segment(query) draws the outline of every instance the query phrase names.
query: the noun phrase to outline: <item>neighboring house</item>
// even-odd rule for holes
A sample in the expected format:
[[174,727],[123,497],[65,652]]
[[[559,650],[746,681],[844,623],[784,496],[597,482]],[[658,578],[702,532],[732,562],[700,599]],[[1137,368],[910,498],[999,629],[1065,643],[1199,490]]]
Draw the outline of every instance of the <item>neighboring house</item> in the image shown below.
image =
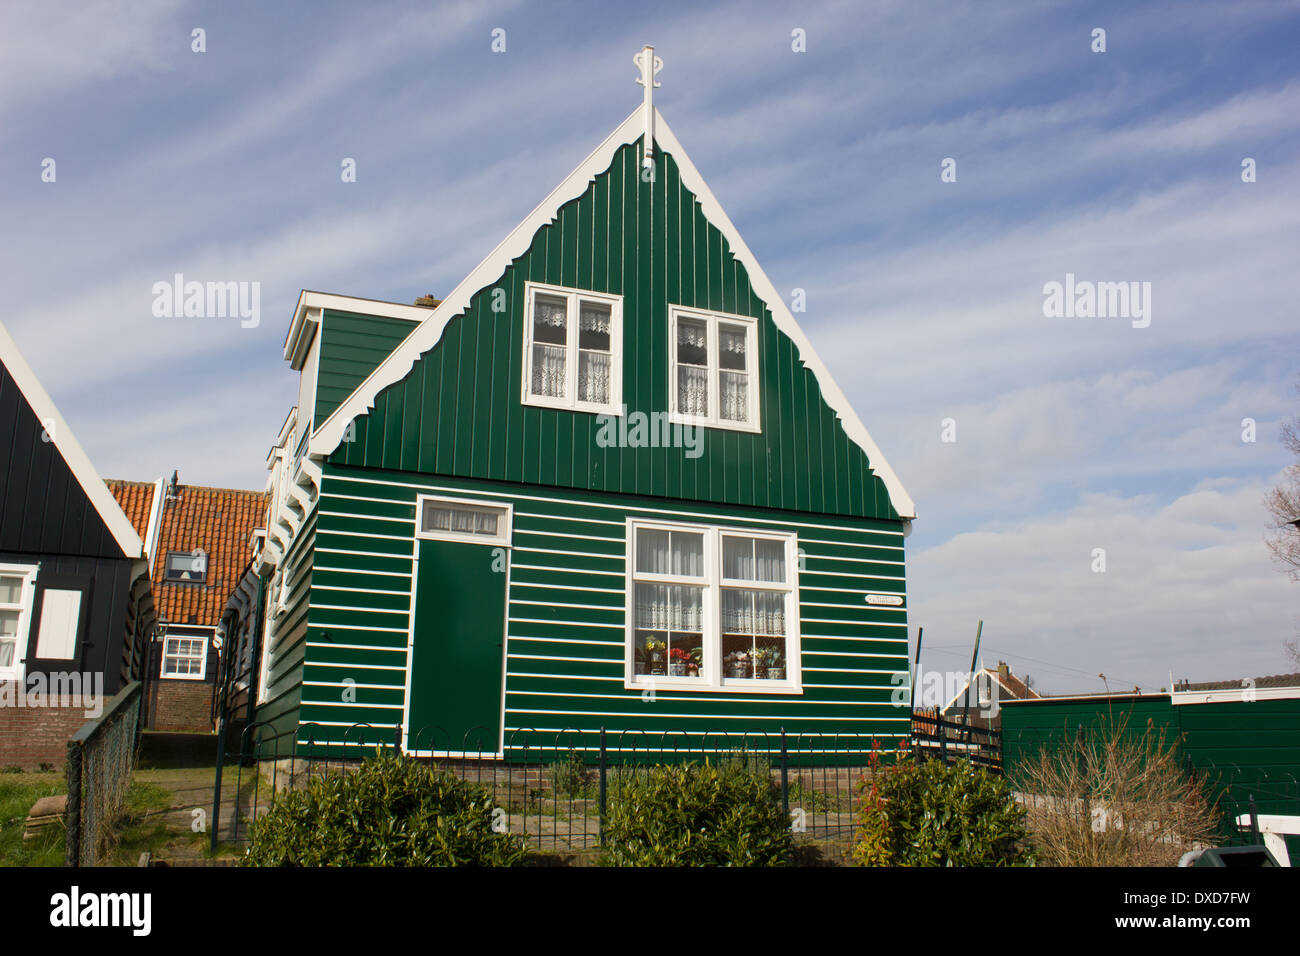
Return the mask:
[[1040,695],[1027,684],[1024,679],[1014,675],[1006,662],[999,661],[995,670],[983,666],[974,674],[974,679],[965,681],[958,692],[939,709],[940,716],[945,720],[958,721],[965,719],[974,725],[998,731],[1001,726],[1000,706],[1007,701],[1014,700],[1037,699]]
[[145,651],[155,623],[147,565],[140,538],[98,475],[68,425],[0,323],[0,766],[38,767],[41,763],[62,764],[68,738],[112,695],[143,675]]
[[810,343],[662,117],[652,106],[633,113],[438,306],[425,308],[305,291],[294,311],[283,355],[299,375],[299,397],[271,451],[266,548],[253,569],[265,578],[266,627],[259,654],[257,720],[321,746],[364,748],[400,735],[407,750],[423,754],[466,748],[499,755],[557,739],[594,751],[603,725],[610,747],[654,746],[664,733],[759,732],[838,736],[841,745],[893,744],[910,730],[907,709],[891,703],[891,675],[908,669],[904,545],[914,505]]
[[211,731],[214,725],[217,679],[224,640],[219,628],[222,613],[246,566],[249,537],[263,519],[267,497],[261,492],[183,485],[175,473],[170,481],[143,482],[110,480],[107,485],[146,541],[158,618],[158,633],[150,646],[146,683],[146,727],[167,731]]

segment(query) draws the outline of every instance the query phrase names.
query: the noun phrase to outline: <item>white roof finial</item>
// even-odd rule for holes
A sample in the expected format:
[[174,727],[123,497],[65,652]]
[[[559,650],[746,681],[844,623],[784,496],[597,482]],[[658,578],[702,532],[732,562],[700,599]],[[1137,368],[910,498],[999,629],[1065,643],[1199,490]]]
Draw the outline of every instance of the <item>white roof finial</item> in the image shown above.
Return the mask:
[[656,77],[663,65],[662,59],[654,55],[654,47],[647,45],[642,51],[634,55],[634,62],[640,70],[640,75],[636,81],[644,87],[643,109],[644,119],[644,154],[643,165],[649,167],[653,164],[654,123],[653,89],[661,85]]

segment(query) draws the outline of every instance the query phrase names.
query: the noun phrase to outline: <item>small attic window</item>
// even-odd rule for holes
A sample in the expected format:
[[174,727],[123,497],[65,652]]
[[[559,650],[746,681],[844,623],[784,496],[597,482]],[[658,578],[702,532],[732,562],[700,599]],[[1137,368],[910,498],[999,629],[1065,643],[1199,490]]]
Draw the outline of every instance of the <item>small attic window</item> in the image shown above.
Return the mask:
[[207,556],[200,548],[192,552],[174,551],[167,553],[164,580],[170,583],[202,583],[206,582]]
[[489,502],[421,497],[419,503],[420,517],[418,537],[445,540],[506,545],[510,543],[512,510],[509,505]]
[[523,403],[532,405],[618,415],[621,403],[621,297],[527,282],[524,339]]

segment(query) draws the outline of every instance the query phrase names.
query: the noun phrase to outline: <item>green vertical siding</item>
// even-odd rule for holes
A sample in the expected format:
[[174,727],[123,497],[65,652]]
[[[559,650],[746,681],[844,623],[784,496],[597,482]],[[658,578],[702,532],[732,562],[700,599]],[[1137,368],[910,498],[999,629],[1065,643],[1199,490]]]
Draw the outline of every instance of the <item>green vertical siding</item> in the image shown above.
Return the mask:
[[313,421],[317,424],[324,421],[370,374],[418,324],[404,319],[356,314],[326,309],[323,313],[319,333],[321,339],[318,376]]
[[[449,322],[439,343],[418,359],[408,377],[378,394],[373,412],[357,419],[356,440],[341,446],[331,459],[339,464],[608,492],[883,519],[898,518],[864,451],[848,440],[838,416],[824,402],[815,377],[774,321],[720,231],[704,217],[697,198],[683,187],[673,157],[657,152],[654,183],[643,182],[637,174],[639,144],[620,148],[608,169],[535,234],[531,247],[474,297],[464,313]],[[668,305],[677,304],[758,318],[762,434],[706,428],[703,456],[689,460],[680,449],[598,447],[595,414],[522,406],[524,283],[529,280],[623,296],[623,399],[630,412],[665,412],[669,406]],[[344,378],[328,379],[324,354],[316,413],[337,406]],[[505,291],[507,309],[492,312],[493,290]],[[338,359],[329,358],[329,375],[339,374]],[[332,313],[325,330],[340,319]]]
[[[420,492],[512,502],[515,516],[509,568],[505,733],[508,741],[547,741],[566,729],[592,744],[598,731],[747,732],[834,735],[867,748],[874,736],[888,748],[909,730],[906,711],[891,703],[892,675],[907,671],[906,608],[866,607],[865,592],[905,593],[903,536],[897,521],[841,518],[545,488],[327,465],[320,498],[301,720],[316,725],[316,741],[340,743],[349,726],[367,722],[370,730],[352,731],[348,741],[388,740],[402,719],[413,565],[416,500]],[[659,690],[651,703],[624,687],[627,517],[639,517],[796,532],[804,562],[799,573],[803,692],[795,696]],[[355,702],[343,702],[343,690],[355,686]]]

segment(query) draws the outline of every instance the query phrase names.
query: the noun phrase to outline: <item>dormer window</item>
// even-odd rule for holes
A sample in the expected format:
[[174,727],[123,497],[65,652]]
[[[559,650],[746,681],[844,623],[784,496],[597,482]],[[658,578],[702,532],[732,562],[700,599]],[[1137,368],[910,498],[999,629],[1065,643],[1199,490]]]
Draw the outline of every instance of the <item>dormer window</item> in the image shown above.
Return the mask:
[[753,318],[700,311],[672,305],[669,313],[671,354],[669,391],[671,418],[674,422],[753,432],[760,432],[758,386],[757,324]]
[[532,283],[526,283],[526,292],[523,400],[525,404],[593,412],[618,414],[621,403],[621,297]]
[[207,554],[201,550],[196,550],[192,552],[167,552],[164,580],[169,583],[202,583],[206,582],[207,562]]

